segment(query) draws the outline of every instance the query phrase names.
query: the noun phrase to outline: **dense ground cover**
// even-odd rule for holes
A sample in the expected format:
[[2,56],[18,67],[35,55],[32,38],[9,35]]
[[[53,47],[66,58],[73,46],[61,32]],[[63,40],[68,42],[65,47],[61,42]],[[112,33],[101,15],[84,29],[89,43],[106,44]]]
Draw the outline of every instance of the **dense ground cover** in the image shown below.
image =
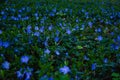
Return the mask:
[[96,1],[92,0],[91,1],[87,0],[47,0],[6,0],[6,2],[2,1],[0,4],[0,66],[0,80],[120,80],[120,8],[119,10],[120,4],[119,0],[106,0],[104,1],[100,0]]

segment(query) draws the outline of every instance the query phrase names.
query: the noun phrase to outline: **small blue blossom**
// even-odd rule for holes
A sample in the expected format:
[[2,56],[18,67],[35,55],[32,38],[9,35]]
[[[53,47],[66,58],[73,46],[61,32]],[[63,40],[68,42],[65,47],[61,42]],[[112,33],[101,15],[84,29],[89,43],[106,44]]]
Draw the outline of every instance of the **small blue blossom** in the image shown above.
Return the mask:
[[21,62],[24,63],[28,63],[29,59],[29,56],[22,56],[21,58]]
[[103,40],[103,37],[102,36],[98,36],[97,39],[99,41]]
[[59,40],[59,37],[55,37],[54,40],[56,42],[60,41]]
[[76,19],[76,23],[80,22],[78,21],[80,20]]
[[56,16],[55,15],[52,11],[49,15],[52,17]]
[[88,62],[89,59],[85,54],[84,59],[85,60],[87,60]]
[[30,80],[30,78],[32,74],[31,72],[25,72],[25,80]]
[[32,32],[31,29],[32,27],[29,25],[28,24],[26,31],[27,29],[27,33],[31,33]]
[[95,32],[101,32],[101,28],[97,28],[96,30],[95,28]]
[[59,69],[61,73],[66,74],[69,72],[70,72],[70,70],[68,66],[65,66]]
[[48,54],[50,53],[50,50],[48,49],[47,48],[44,52]]
[[55,53],[56,55],[60,55],[60,52],[56,50]]
[[6,48],[9,47],[10,43],[6,41],[7,42],[4,42],[3,41],[2,46]]
[[38,26],[35,26],[35,30],[39,30]]
[[92,22],[88,22],[88,24],[90,27],[91,29],[93,25],[93,23]]
[[96,65],[98,64],[94,63],[91,65],[91,70],[95,70],[96,69]]
[[2,68],[8,70],[10,67],[10,63],[7,61],[6,61],[2,63]]
[[67,34],[71,34],[71,32],[68,28],[66,31]]
[[21,73],[21,70],[16,72],[17,76],[17,78],[22,79],[24,75]]
[[108,62],[108,58],[104,58],[103,62],[106,63]]
[[28,68],[22,68],[18,71],[16,72],[17,78],[21,80],[22,79],[24,78],[24,80],[30,80],[30,78],[32,74],[33,68],[32,68],[26,67]]
[[53,77],[49,77],[51,78],[48,78],[48,80],[54,80]]
[[111,48],[114,50],[118,50],[119,48],[119,46],[114,44],[111,44]]
[[44,27],[43,25],[40,29],[41,34],[43,31],[44,33]]
[[4,15],[6,13],[3,11],[1,11],[1,14]]
[[2,30],[0,30],[0,34],[2,34]]
[[118,37],[117,35],[117,40],[120,41],[120,34]]
[[48,46],[48,41],[46,41],[48,40],[44,41],[44,46]]
[[49,31],[51,31],[53,27],[51,24],[48,28]]
[[0,40],[0,47],[2,47],[3,42],[4,41]]
[[34,36],[38,36],[37,37],[41,34],[39,32],[35,32],[34,35]]

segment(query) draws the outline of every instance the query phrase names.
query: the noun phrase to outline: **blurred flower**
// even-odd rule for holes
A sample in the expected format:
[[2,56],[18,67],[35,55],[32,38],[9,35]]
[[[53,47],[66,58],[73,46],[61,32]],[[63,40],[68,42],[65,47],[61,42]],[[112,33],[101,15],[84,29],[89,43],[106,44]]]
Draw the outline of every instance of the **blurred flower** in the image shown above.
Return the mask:
[[118,50],[119,48],[119,46],[115,44],[111,44],[111,48],[114,50]]
[[55,50],[56,55],[60,55],[60,52],[56,50],[56,52]]
[[57,11],[55,7],[52,11],[52,12],[57,13],[55,12]]
[[25,80],[30,80],[30,78],[32,74],[31,72],[25,72],[24,76],[25,74]]
[[97,39],[99,41],[103,40],[103,37],[102,36],[98,36]]
[[4,15],[6,13],[3,11],[1,11],[1,14]]
[[8,70],[10,67],[10,63],[7,61],[6,61],[2,63],[2,68]]
[[44,46],[48,46],[48,44],[47,40],[45,41],[44,42]]
[[41,34],[39,32],[35,32],[34,35],[34,36],[38,36],[37,37]]
[[71,32],[68,28],[66,31],[67,34],[71,34]]
[[49,77],[51,78],[48,78],[48,80],[54,80],[53,77]]
[[44,27],[43,25],[40,29],[40,32],[44,32]]
[[96,69],[96,65],[98,64],[94,63],[91,65],[91,70],[95,70]]
[[16,72],[17,76],[17,78],[19,78],[21,80],[23,77],[24,76],[21,72],[21,70]]
[[48,28],[49,31],[51,31],[53,27],[51,24]]
[[91,29],[93,25],[93,23],[92,22],[88,22],[88,24],[90,27]]
[[32,32],[31,29],[32,27],[29,25],[28,24],[26,31],[27,29],[27,33],[31,33]]
[[96,30],[95,28],[95,32],[101,32],[101,28],[97,28]]
[[84,59],[85,60],[87,60],[88,62],[89,59],[85,54]]
[[39,30],[38,26],[35,26],[35,30]]
[[2,30],[0,30],[0,34],[2,34]]
[[59,37],[55,37],[54,40],[56,42],[60,41],[59,40]]
[[0,47],[2,47],[2,43],[3,43],[1,39],[0,41]]
[[118,41],[120,41],[120,35],[118,35],[117,38]]
[[21,62],[24,63],[28,63],[29,59],[29,56],[22,56],[21,58]]
[[54,17],[56,15],[52,12],[51,11],[49,15],[52,17]]
[[104,58],[103,62],[106,63],[108,62],[108,58]]
[[17,76],[17,78],[21,79],[20,80],[24,78],[24,80],[30,80],[30,78],[32,74],[33,68],[26,67],[28,68],[22,68],[18,71],[16,72]]
[[68,74],[66,73],[70,72],[70,70],[68,66],[63,66],[65,67],[60,68],[60,72],[64,74]]
[[3,41],[2,46],[6,48],[9,47],[10,43],[6,41],[7,42],[4,42]]
[[50,53],[50,50],[48,49],[47,48],[44,52],[48,54]]
[[80,22],[78,21],[80,20],[76,19],[76,23]]

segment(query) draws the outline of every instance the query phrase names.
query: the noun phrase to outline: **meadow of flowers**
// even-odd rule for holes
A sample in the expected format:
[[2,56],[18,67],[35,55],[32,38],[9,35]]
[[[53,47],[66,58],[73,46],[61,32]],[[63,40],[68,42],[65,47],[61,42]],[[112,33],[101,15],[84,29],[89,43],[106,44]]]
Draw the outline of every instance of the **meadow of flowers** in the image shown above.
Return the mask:
[[7,0],[3,1],[1,0],[0,7],[0,80],[120,80],[120,4],[119,0],[61,0]]

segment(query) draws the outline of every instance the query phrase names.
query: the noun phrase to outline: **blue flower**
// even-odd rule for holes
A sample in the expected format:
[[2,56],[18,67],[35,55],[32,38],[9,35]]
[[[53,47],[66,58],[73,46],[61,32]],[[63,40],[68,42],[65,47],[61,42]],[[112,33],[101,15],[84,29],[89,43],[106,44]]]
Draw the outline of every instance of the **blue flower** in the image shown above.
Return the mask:
[[6,61],[2,63],[2,68],[8,70],[10,67],[10,63],[7,61]]
[[48,80],[54,80],[53,77],[49,77],[51,78],[48,78]]
[[44,46],[48,46],[48,44],[47,39],[44,43]]
[[24,75],[21,73],[21,70],[16,72],[17,76],[17,78],[22,79]]
[[96,69],[96,65],[98,64],[94,63],[91,65],[91,70],[95,70]]
[[7,42],[4,42],[3,41],[2,46],[6,48],[9,47],[10,43],[6,41]]
[[114,50],[118,50],[119,48],[119,46],[114,44],[111,44],[111,48]]
[[60,41],[59,40],[59,37],[55,37],[54,40],[56,42]]
[[0,30],[0,34],[2,34],[2,30]]
[[29,56],[22,56],[21,58],[21,62],[24,63],[28,63],[29,59]]
[[52,11],[49,15],[52,17],[56,16],[55,15]]
[[101,36],[99,36],[97,37],[98,41],[104,40],[103,39],[103,37]]
[[106,63],[108,62],[108,58],[104,58],[103,62]]
[[38,36],[37,37],[41,34],[39,32],[35,32],[34,35],[34,36]]
[[35,26],[35,30],[39,30],[38,26]]
[[0,41],[0,46],[1,48],[3,43],[1,39]]
[[1,11],[1,14],[4,15],[6,13],[3,11]]
[[84,59],[85,60],[87,60],[88,62],[89,59],[85,54]]
[[30,78],[32,74],[31,72],[25,72],[25,80],[30,80]]
[[92,22],[88,22],[88,24],[90,27],[91,29],[93,25],[93,23]]
[[101,28],[97,28],[96,30],[95,28],[95,32],[101,32]]
[[60,55],[60,52],[56,50],[56,52],[55,50],[56,55]]
[[31,33],[32,32],[31,29],[32,28],[29,24],[27,27],[27,33]]
[[43,31],[44,33],[44,27],[43,25],[40,29],[41,34]]
[[117,40],[120,41],[120,34],[118,37],[117,35]]
[[44,52],[48,54],[50,53],[50,50],[48,49],[47,48]]
[[22,68],[18,71],[16,72],[17,78],[21,79],[20,80],[24,78],[24,80],[30,80],[30,78],[32,74],[33,68],[32,68],[26,67],[28,68]]
[[71,34],[71,32],[68,28],[66,31],[67,34]]
[[51,31],[53,27],[51,24],[48,28],[49,31]]
[[66,74],[69,72],[70,72],[70,70],[68,66],[65,66],[59,69],[61,73]]
[[76,20],[77,24],[79,21],[77,18]]

